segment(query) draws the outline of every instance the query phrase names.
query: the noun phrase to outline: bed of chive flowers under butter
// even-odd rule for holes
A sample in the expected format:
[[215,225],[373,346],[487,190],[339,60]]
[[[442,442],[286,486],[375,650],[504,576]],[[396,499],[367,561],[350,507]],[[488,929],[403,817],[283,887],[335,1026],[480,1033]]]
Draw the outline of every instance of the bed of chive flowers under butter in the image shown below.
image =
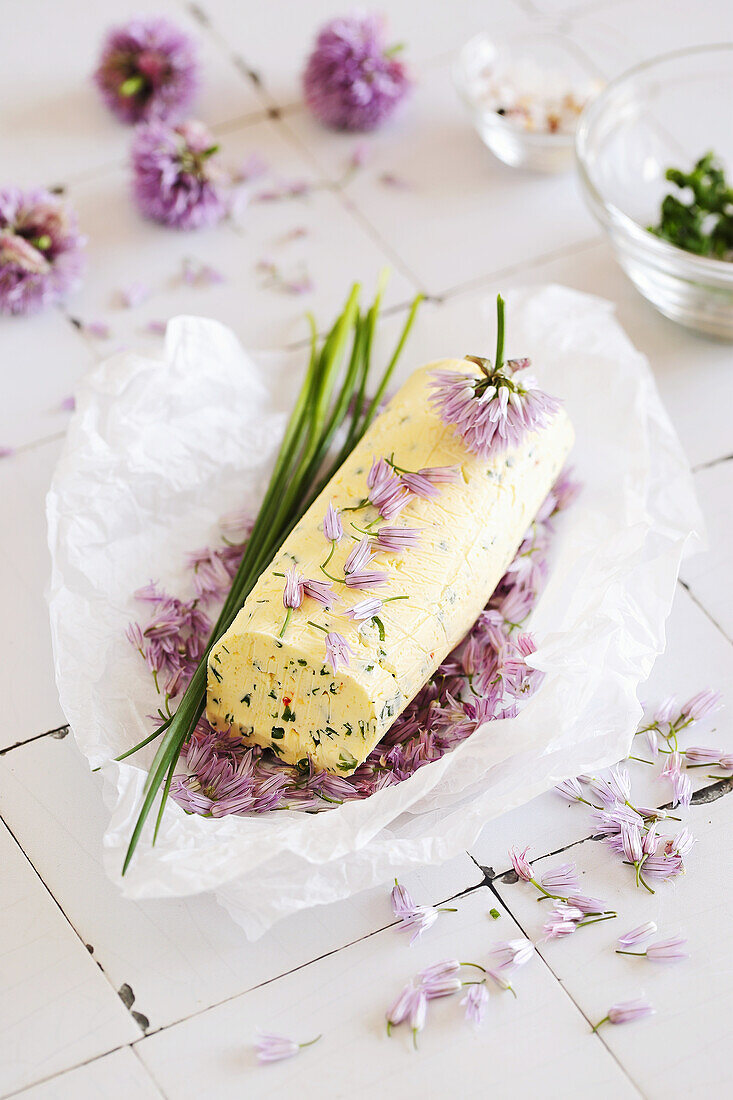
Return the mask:
[[[550,493],[509,568],[467,638],[450,655],[395,722],[364,763],[349,777],[282,764],[270,751],[245,744],[239,735],[215,732],[203,717],[186,749],[186,772],[173,778],[170,795],[188,812],[216,817],[281,809],[323,810],[347,800],[365,798],[381,788],[399,782],[456,747],[485,722],[515,716],[522,700],[530,696],[541,683],[541,674],[526,663],[536,644],[523,626],[541,593],[548,571],[548,559],[557,515],[574,501],[579,485],[565,472]],[[306,614],[309,602],[333,609],[345,626],[324,632],[324,660],[335,670],[350,663],[351,647],[345,635],[348,629],[372,622],[382,630],[379,614],[388,595],[380,589],[384,572],[377,567],[383,553],[406,553],[419,534],[390,524],[414,495],[436,496],[456,472],[441,468],[401,473],[388,458],[375,459],[368,481],[369,500],[379,508],[382,523],[354,544],[341,577],[329,576],[330,552],[344,536],[342,516],[330,506],[324,517],[324,563],[320,577],[305,577],[293,569],[283,576],[283,633],[292,613]],[[147,664],[158,692],[158,719],[164,719],[194,672],[216,615],[246,546],[246,519],[231,515],[222,522],[222,544],[189,555],[190,586],[186,596],[171,596],[153,583],[135,593],[148,612],[144,620],[129,627],[128,637]],[[365,593],[353,607],[340,610],[335,581]]]

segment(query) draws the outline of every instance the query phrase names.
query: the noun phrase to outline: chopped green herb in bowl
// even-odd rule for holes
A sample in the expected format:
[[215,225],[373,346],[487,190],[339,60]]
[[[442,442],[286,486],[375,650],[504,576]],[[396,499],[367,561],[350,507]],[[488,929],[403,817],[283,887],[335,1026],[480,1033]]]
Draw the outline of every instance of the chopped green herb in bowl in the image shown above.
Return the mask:
[[666,194],[661,206],[661,217],[658,225],[648,227],[651,233],[686,251],[702,256],[728,261],[733,260],[733,190],[726,181],[724,169],[713,153],[709,152],[697,162],[691,172],[687,173],[675,168],[668,168],[664,177],[676,186],[682,194]]

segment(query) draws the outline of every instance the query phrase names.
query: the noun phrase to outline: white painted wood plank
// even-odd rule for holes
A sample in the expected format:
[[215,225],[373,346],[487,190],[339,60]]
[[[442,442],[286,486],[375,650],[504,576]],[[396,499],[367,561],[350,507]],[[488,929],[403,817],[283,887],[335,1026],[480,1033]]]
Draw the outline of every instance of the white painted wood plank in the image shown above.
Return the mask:
[[[250,5],[225,0],[202,0],[201,6],[210,18],[213,26],[259,75],[265,92],[279,105],[301,102],[300,76],[319,28],[329,19],[349,13],[351,9],[335,0],[311,0],[306,4],[294,4],[286,0],[272,0],[259,7],[255,18]],[[426,62],[449,51],[457,50],[469,38],[488,26],[508,30],[527,23],[519,5],[509,0],[493,0],[489,13],[483,0],[451,0],[450,4],[436,3],[428,10],[407,0],[391,0],[374,9],[387,17],[388,43],[405,43],[403,57],[419,81]]]
[[[396,1029],[391,1039],[385,1033],[384,1012],[403,984],[421,968],[452,955],[480,962],[492,942],[519,933],[508,914],[493,922],[487,912],[496,899],[483,887],[461,901],[458,914],[447,914],[411,949],[393,929],[382,932],[286,977],[140,1042],[137,1052],[165,1093],[181,1100],[214,1094],[219,1100],[246,1095],[284,1097],[306,1090],[305,1095],[369,1097],[460,1096],[505,1098],[532,1095],[540,1082],[543,1095],[556,1098],[568,1095],[569,1080],[592,1082],[594,1096],[616,1100],[637,1094],[547,969],[534,959],[516,978],[517,1000],[506,993],[494,992],[482,1030],[466,1024],[457,997],[430,1003],[428,1024],[415,1053],[404,1028]],[[322,1032],[323,1040],[291,1061],[262,1067],[256,1064],[252,1047],[256,1027],[305,1041]],[[519,1036],[528,1056],[517,1057]]]
[[[246,345],[269,347],[307,338],[306,310],[314,310],[322,327],[330,324],[342,306],[353,280],[362,280],[367,298],[388,258],[332,192],[319,186],[307,161],[277,125],[266,120],[221,135],[222,159],[233,168],[255,153],[269,164],[270,173],[252,186],[255,193],[268,190],[279,181],[304,181],[311,191],[302,197],[270,202],[253,202],[237,218],[236,226],[227,222],[213,228],[189,233],[145,221],[131,204],[128,179],[115,170],[71,186],[70,195],[89,238],[89,270],[84,285],[68,306],[83,321],[102,320],[110,326],[111,338],[98,344],[101,356],[122,345],[160,350],[161,339],[146,332],[147,323],[187,312],[209,316],[231,326]],[[266,259],[275,264],[286,281],[310,277],[313,289],[303,294],[289,293],[278,287],[266,287],[266,279],[256,265]],[[187,285],[180,276],[186,259],[213,266],[222,276],[222,283],[204,287]],[[393,275],[384,298],[387,306],[411,299],[415,288],[398,274]],[[119,293],[136,282],[146,285],[151,295],[135,309],[123,308]],[[295,230],[303,234],[292,240]]]
[[63,724],[65,720],[58,701],[53,672],[48,614],[44,593],[50,574],[50,563],[46,543],[45,496],[61,444],[57,439],[0,461],[0,513],[4,518],[0,528],[0,601],[3,611],[3,633],[0,645],[0,697],[4,703],[0,715],[0,749]]
[[[599,842],[586,842],[571,852],[582,874],[583,890],[603,898],[620,918],[579,930],[571,936],[543,944],[540,950],[571,997],[595,1024],[613,1003],[646,995],[658,1011],[654,1018],[632,1025],[603,1028],[603,1041],[649,1100],[674,1100],[688,1096],[728,1095],[733,1085],[733,1069],[729,1054],[730,1023],[733,1013],[733,944],[730,935],[731,896],[729,847],[733,816],[733,796],[709,804],[691,807],[683,816],[699,842],[687,860],[688,874],[672,883],[658,885],[654,896],[634,887],[633,872]],[[616,937],[648,920],[657,921],[659,940],[680,933],[688,936],[691,959],[680,963],[661,963],[615,955]],[[510,886],[497,881],[499,892],[530,938],[538,939],[546,906],[536,902],[534,889],[520,882]],[[540,861],[540,870],[558,863],[558,858]]]
[[103,36],[108,29],[138,15],[164,15],[198,40],[201,63],[202,87],[190,114],[213,125],[264,110],[264,104],[252,83],[235,66],[225,45],[220,43],[191,16],[188,6],[180,0],[120,0],[113,7],[84,0],[67,0],[62,5],[41,0],[16,0],[6,8],[6,17],[12,28],[12,48],[7,40],[0,72],[0,162],[3,167],[3,182],[25,186],[54,185],[125,160],[133,131],[108,112],[91,80]]
[[[729,460],[697,472],[695,476],[695,484],[708,528],[709,550],[704,554],[692,559],[683,566],[682,575],[692,592],[732,641],[733,639],[733,587],[731,583],[731,562],[733,558],[733,454]],[[729,442],[733,452],[733,430]]]
[[131,1048],[123,1048],[16,1094],[18,1100],[161,1100],[162,1094]]
[[[116,987],[128,983],[136,996],[135,1008],[146,1015],[155,1029],[291,970],[393,922],[388,885],[329,907],[320,907],[284,920],[257,943],[248,943],[238,927],[210,896],[176,900],[155,900],[136,903],[122,898],[102,868],[102,836],[108,815],[102,803],[100,779],[90,773],[70,736],[61,741],[45,738],[19,748],[0,758],[0,782],[3,792],[3,812],[39,872]],[[427,903],[441,901],[480,882],[483,876],[465,854],[444,866],[410,874],[404,880],[419,901]]]
[[70,1066],[139,1037],[139,1029],[37,877],[4,825],[0,822],[0,864],[2,868],[2,897],[0,904],[3,926],[0,973],[0,1095],[16,1090]]
[[52,309],[42,314],[28,317],[0,317],[0,345],[2,349],[3,399],[0,403],[0,446],[15,447],[35,442],[65,429],[68,415],[61,407],[64,399],[72,394],[79,379],[96,362],[93,351],[87,342],[60,311]]
[[[596,231],[595,224],[587,212],[572,173],[550,176],[517,171],[499,163],[480,141],[453,86],[450,61],[446,60],[424,72],[409,108],[393,125],[363,139],[325,131],[302,110],[288,115],[283,122],[334,181],[342,178],[357,144],[366,148],[366,163],[347,183],[345,193],[428,293],[437,295],[518,265],[589,239]],[[399,181],[396,185],[383,182],[385,174]]]
[[[675,5],[673,9],[663,0],[615,0],[611,4],[586,5],[585,10],[572,11],[567,32],[596,64],[607,78],[615,77],[640,62],[677,49],[733,40],[733,10],[726,0],[709,0],[697,5]],[[701,145],[699,155],[707,150],[702,121],[698,120]]]

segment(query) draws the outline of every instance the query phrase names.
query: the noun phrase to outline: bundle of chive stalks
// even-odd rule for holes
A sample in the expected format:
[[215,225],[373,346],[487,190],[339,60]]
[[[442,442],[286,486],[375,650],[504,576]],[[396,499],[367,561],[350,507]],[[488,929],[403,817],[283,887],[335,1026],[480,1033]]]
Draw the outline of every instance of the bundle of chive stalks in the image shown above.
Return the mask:
[[[308,316],[311,332],[309,365],[277,455],[271,478],[242,559],[202,657],[174,714],[164,720],[152,734],[116,759],[122,760],[160,736],[161,740],[144,785],[142,805],[127,850],[122,873],[126,872],[159,793],[160,801],[153,839],[155,843],[182,748],[192,736],[206,704],[207,663],[210,650],[231,624],[257,580],[308,507],[357,444],[376,415],[411,328],[422,296],[415,297],[394,351],[371,398],[367,397],[373,342],[385,280],[382,275],[373,304],[364,313],[359,306],[360,285],[354,284],[343,310],[320,345],[313,316]],[[329,457],[336,435],[345,425],[345,440],[334,458]]]

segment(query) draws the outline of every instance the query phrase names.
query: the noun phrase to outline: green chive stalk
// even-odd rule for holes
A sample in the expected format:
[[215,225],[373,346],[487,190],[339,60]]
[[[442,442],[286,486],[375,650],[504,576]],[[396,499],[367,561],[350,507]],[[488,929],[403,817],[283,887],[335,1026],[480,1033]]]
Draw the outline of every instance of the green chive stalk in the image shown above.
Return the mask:
[[[182,748],[192,735],[205,709],[208,659],[212,647],[231,625],[252,588],[283,542],[320,491],[357,444],[375,416],[413,324],[422,295],[414,300],[396,347],[368,406],[366,396],[373,341],[385,282],[382,275],[373,304],[363,315],[359,308],[360,285],[354,284],[344,307],[319,350],[315,324],[309,315],[311,333],[310,356],[305,378],[292,411],[265,495],[242,559],[202,657],[182,697],[176,712],[140,743],[116,759],[122,760],[159,737],[160,741],[144,786],[142,804],[126,853],[122,873],[126,872],[159,792],[161,796],[153,838],[155,843]],[[346,422],[347,426],[345,444],[322,474],[322,469],[335,435]],[[344,360],[351,341],[351,348],[344,370]]]

